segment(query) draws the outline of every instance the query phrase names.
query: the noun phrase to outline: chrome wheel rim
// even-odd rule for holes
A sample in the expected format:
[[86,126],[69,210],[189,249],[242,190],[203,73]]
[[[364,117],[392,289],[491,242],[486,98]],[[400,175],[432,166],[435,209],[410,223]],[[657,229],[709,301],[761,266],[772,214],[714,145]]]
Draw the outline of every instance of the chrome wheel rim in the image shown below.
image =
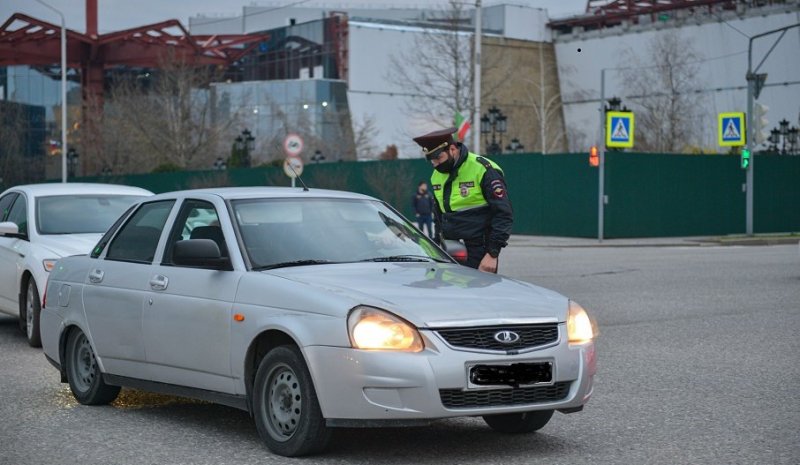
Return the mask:
[[277,440],[285,441],[291,438],[299,425],[302,411],[302,396],[300,383],[294,371],[286,365],[281,364],[274,367],[271,371],[263,392],[266,402],[264,402],[265,409],[262,413],[265,417],[270,435]]
[[34,299],[36,298],[34,294],[32,280],[28,285],[27,293],[26,306],[26,333],[29,340],[33,338],[34,314]]
[[84,334],[80,334],[75,343],[75,347],[71,367],[73,385],[80,391],[85,392],[91,388],[97,372],[97,366],[95,356],[87,338]]

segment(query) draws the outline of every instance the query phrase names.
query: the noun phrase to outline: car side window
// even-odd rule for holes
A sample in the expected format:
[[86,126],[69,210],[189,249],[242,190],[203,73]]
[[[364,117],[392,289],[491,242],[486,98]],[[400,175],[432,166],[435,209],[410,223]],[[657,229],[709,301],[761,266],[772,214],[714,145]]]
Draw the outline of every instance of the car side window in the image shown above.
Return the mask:
[[163,263],[167,265],[174,265],[172,254],[176,242],[189,239],[211,239],[217,243],[222,257],[228,257],[228,250],[220,224],[218,215],[214,206],[209,202],[191,199],[187,199],[182,206],[178,214],[165,250]]
[[23,195],[19,195],[10,210],[5,221],[12,222],[18,226],[19,233],[27,235],[27,203],[25,198]]
[[96,246],[92,249],[91,258],[98,258],[108,243],[120,226],[128,216],[133,209],[134,209],[136,205],[132,205],[121,215],[103,236]]
[[143,263],[149,263],[153,261],[160,237],[168,216],[174,204],[174,200],[165,200],[142,204],[121,229],[111,242],[105,259]]
[[8,215],[12,204],[18,194],[14,192],[10,192],[12,193],[7,194],[0,199],[0,222],[5,221],[5,219]]

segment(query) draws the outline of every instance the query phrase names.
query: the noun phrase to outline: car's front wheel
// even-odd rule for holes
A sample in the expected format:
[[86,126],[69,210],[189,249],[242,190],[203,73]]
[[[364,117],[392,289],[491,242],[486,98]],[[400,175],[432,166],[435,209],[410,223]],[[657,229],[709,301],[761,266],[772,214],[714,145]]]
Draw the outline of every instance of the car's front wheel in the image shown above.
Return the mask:
[[547,425],[553,414],[553,410],[543,410],[541,411],[536,411],[516,413],[489,415],[483,416],[484,421],[494,430],[505,433],[527,433],[536,431]]
[[101,405],[111,403],[118,395],[121,387],[108,385],[104,382],[92,347],[88,339],[81,330],[75,329],[68,336],[64,362],[70,388],[74,396],[83,405]]
[[260,436],[270,450],[277,454],[290,457],[308,455],[322,451],[329,441],[331,432],[327,427],[320,408],[310,374],[301,354],[295,346],[279,346],[268,353],[261,361],[256,375],[253,392],[253,407],[256,425]]
[[24,315],[20,315],[22,325],[24,329],[28,342],[31,347],[41,347],[40,322],[41,305],[37,285],[32,277],[28,282],[26,295],[26,299],[24,303]]

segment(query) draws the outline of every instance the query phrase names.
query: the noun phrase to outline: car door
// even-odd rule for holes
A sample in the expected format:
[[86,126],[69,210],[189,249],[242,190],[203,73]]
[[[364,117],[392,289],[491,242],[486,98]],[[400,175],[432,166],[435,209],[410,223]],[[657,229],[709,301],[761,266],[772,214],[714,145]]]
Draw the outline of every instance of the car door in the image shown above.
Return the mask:
[[[15,315],[19,314],[18,298],[19,294],[19,270],[21,261],[24,257],[23,240],[15,237],[0,235],[0,308],[5,313]],[[20,211],[25,219],[26,206],[25,197],[15,192],[11,192],[0,198],[0,222],[9,221],[14,222],[19,226]],[[10,216],[13,208],[14,216]],[[14,202],[19,198],[21,202]]]
[[153,272],[153,262],[164,225],[174,204],[174,199],[144,203],[134,212],[109,243],[106,250],[91,268],[86,278],[83,296],[87,324],[97,355],[102,359],[106,373],[136,378],[147,378],[146,359],[141,326],[142,322],[142,311],[149,279]]
[[179,211],[165,246],[162,263],[154,266],[148,284],[147,301],[143,313],[143,330],[148,364],[155,381],[220,392],[234,393],[230,359],[230,345],[232,314],[232,305],[242,271],[220,270],[175,265],[172,260],[172,252],[177,241],[187,239],[212,239],[217,243],[224,257],[235,243],[233,236],[225,238],[215,206],[208,201],[187,199]]

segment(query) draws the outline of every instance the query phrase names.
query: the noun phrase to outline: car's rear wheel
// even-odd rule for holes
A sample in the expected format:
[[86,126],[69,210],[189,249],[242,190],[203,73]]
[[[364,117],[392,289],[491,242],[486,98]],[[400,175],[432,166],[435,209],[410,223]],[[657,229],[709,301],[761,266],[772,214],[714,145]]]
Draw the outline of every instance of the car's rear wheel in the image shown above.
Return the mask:
[[323,450],[329,441],[331,432],[326,426],[316,395],[311,376],[299,350],[293,346],[279,346],[268,353],[262,360],[257,371],[253,391],[253,407],[256,425],[260,436],[270,450],[277,454],[290,457],[314,454]]
[[28,342],[31,347],[41,347],[40,322],[41,305],[37,285],[32,277],[28,282],[26,296],[26,300],[24,304],[25,315],[20,317],[24,320],[25,331]]
[[118,395],[121,387],[108,385],[104,382],[92,347],[88,339],[82,331],[75,329],[69,335],[65,355],[65,367],[70,388],[74,396],[83,405],[101,405],[111,403]]
[[553,410],[543,410],[541,411],[536,411],[516,413],[489,415],[483,416],[484,421],[494,430],[505,433],[527,433],[536,431],[547,425],[553,414]]

